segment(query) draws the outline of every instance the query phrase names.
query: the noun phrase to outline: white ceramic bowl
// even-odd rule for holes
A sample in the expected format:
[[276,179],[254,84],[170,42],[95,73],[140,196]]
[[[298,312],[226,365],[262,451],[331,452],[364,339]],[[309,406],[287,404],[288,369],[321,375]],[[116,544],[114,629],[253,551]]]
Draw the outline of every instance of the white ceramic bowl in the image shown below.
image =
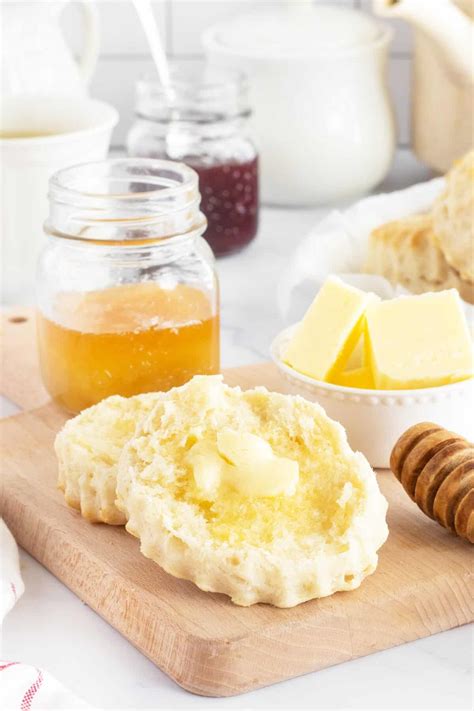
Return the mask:
[[346,429],[351,448],[363,452],[373,467],[388,468],[391,450],[400,435],[413,424],[428,420],[462,435],[472,441],[474,437],[474,379],[437,387],[407,390],[381,390],[352,388],[326,383],[301,374],[284,363],[281,356],[295,327],[291,326],[279,334],[272,343],[271,356],[288,386],[288,391],[319,403],[330,417],[340,422]]

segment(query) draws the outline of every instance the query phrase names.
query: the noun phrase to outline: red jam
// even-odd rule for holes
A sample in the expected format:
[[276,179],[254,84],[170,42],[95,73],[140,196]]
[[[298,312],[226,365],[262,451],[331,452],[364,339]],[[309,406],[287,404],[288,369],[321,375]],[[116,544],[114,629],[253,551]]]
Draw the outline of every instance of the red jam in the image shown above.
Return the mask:
[[240,250],[255,237],[258,226],[258,159],[256,158],[251,161],[243,163],[227,163],[208,167],[184,160],[199,174],[199,188],[201,195],[201,209],[208,221],[208,226],[204,236],[217,256],[229,254]]

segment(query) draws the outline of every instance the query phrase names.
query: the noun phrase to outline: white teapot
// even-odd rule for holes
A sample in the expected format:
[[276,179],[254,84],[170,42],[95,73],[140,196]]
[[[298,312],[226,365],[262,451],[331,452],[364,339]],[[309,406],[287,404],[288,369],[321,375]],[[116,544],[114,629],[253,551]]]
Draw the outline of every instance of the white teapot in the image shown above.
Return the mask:
[[392,33],[367,14],[339,6],[293,2],[278,10],[268,9],[241,16],[211,27],[202,37],[209,61],[243,70],[248,76],[253,113],[253,125],[260,152],[262,198],[269,204],[304,206],[351,199],[371,190],[384,178],[391,164],[395,142],[394,119],[385,77],[387,51]]
[[0,62],[1,68],[0,81],[3,99],[20,95],[67,95],[82,96],[87,93],[87,85],[94,70],[98,54],[99,35],[97,11],[92,3],[84,1],[81,4],[83,12],[85,33],[84,50],[77,64],[65,42],[59,23],[60,15],[68,0],[1,0],[2,30],[2,44]]
[[450,167],[453,160],[460,157],[472,147],[474,142],[474,3],[470,0],[373,0],[373,8],[376,13],[388,18],[404,19],[415,28],[415,48],[413,70],[412,142],[416,154],[429,165],[442,173]]

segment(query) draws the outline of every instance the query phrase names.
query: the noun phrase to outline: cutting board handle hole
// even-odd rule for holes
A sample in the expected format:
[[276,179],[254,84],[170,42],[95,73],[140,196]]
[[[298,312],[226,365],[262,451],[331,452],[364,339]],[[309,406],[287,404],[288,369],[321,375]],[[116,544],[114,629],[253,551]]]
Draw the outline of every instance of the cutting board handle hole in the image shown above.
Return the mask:
[[28,321],[28,318],[23,316],[13,316],[8,319],[10,323],[17,324],[24,323]]

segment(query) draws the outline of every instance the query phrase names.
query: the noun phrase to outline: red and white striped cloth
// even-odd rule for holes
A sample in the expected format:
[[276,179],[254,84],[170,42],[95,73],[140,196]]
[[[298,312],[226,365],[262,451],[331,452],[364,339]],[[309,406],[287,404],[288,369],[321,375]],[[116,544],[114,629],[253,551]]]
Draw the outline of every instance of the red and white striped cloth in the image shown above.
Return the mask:
[[[66,711],[78,709],[91,709],[88,705],[73,694],[48,673],[36,667],[13,660],[0,660],[0,708],[5,711],[14,711],[57,710]],[[2,519],[0,519],[0,625],[5,616],[14,606],[25,590],[20,570],[18,550],[15,540]]]

